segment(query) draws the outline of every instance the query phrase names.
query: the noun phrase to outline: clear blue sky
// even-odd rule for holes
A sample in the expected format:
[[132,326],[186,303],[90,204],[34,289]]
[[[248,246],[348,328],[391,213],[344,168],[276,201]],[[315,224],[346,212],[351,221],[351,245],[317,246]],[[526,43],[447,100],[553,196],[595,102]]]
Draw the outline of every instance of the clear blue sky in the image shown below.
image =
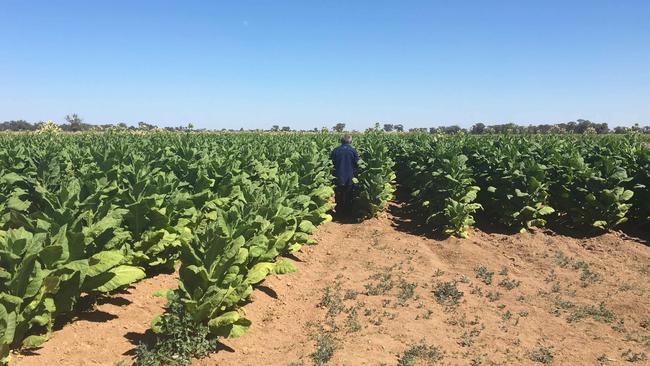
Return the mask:
[[613,124],[650,123],[650,1],[547,0],[425,1],[134,1],[60,1],[0,0],[0,119],[54,120],[61,122],[66,114],[77,112],[90,123],[147,121],[163,125],[185,125],[188,121],[205,128],[269,128],[273,123],[298,128],[329,126],[342,121],[352,128],[364,129],[376,121],[402,123],[407,127],[506,122],[531,123],[562,122],[582,118]]

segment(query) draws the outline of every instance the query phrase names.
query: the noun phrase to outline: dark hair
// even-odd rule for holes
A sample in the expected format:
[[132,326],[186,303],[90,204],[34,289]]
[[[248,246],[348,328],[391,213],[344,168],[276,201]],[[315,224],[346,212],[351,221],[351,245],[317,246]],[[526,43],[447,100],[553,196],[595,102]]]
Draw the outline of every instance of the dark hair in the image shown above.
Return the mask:
[[343,135],[340,140],[341,144],[350,144],[352,141],[352,136],[348,134],[344,135]]

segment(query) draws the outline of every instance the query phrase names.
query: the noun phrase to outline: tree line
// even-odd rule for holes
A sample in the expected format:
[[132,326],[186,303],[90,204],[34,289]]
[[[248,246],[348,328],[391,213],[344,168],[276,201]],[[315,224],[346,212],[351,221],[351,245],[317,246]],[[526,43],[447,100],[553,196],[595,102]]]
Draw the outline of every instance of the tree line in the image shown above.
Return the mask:
[[[553,133],[584,134],[603,134],[614,133],[619,134],[631,132],[650,134],[650,126],[641,126],[637,123],[630,127],[617,126],[611,129],[607,123],[597,123],[582,119],[565,123],[529,125],[525,126],[512,123],[487,125],[483,123],[476,123],[469,128],[463,128],[457,125],[422,128],[409,128],[409,132],[421,132],[451,134],[462,132],[472,134],[540,134]],[[170,131],[194,131],[193,123],[189,123],[185,126],[171,127],[159,127],[152,123],[138,122],[137,126],[130,126],[125,123],[107,124],[93,124],[87,123],[75,113],[65,116],[65,123],[59,125],[62,131],[70,132],[107,130],[114,129],[148,131],[159,129]],[[46,122],[31,123],[24,120],[12,120],[0,123],[0,131],[38,131]],[[406,130],[403,124],[393,123],[384,123],[382,129],[387,132],[405,132]],[[290,126],[273,125],[268,131],[276,132],[285,131],[294,131]],[[346,131],[346,123],[337,123],[330,129],[335,132],[341,132]],[[244,131],[244,128],[238,130],[228,129],[221,129],[221,131]],[[318,127],[313,129],[300,131],[319,131]],[[328,129],[323,127],[320,131]]]

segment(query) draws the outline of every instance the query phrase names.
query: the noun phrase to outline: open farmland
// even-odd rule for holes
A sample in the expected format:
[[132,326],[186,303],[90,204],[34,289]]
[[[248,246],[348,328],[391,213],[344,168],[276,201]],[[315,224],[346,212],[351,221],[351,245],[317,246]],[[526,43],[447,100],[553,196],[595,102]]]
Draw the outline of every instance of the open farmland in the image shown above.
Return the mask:
[[[650,250],[647,245],[650,222],[650,151],[637,136],[496,135],[488,136],[370,133],[354,136],[362,159],[357,177],[357,220],[331,223],[332,189],[328,155],[339,137],[330,133],[227,134],[166,133],[0,134],[0,261],[0,333],[3,356],[22,350],[12,356],[14,364],[111,364],[137,354],[139,364],[182,363],[206,355],[195,364],[386,364],[413,365],[423,362],[446,364],[613,364],[624,361],[645,363],[650,352],[650,308],[649,297]],[[93,315],[112,305],[120,315],[93,322]],[[193,348],[174,337],[183,328]],[[129,308],[148,309],[133,315]],[[139,341],[148,344],[134,351]],[[161,315],[166,300],[169,311]]]

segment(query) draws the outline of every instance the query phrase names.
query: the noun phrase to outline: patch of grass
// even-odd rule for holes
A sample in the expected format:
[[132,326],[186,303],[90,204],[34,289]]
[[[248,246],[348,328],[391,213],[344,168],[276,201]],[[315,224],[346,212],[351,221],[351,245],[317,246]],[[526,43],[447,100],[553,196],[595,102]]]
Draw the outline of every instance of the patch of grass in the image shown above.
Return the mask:
[[382,272],[376,273],[371,276],[370,279],[372,282],[365,284],[364,286],[368,295],[372,296],[376,296],[385,294],[391,290],[394,286],[394,283],[392,279],[392,268],[387,268]]
[[592,271],[588,268],[582,269],[582,273],[580,278],[581,282],[581,287],[586,287],[590,284],[599,282],[600,280],[600,276],[596,273]]
[[487,296],[486,296],[490,302],[494,302],[499,300],[500,299],[502,294],[499,292],[495,292],[489,291],[491,292],[488,292]]
[[645,318],[640,321],[640,327],[644,329],[650,330],[650,318]]
[[327,317],[333,317],[340,313],[344,310],[343,297],[341,294],[341,289],[340,282],[336,282],[333,287],[328,286],[323,289],[323,294],[319,303],[318,306],[322,308],[327,308]]
[[554,357],[554,351],[551,347],[541,346],[541,345],[531,351],[529,355],[529,359],[535,362],[538,362],[544,364],[552,364]]
[[480,335],[481,331],[478,329],[473,329],[468,332],[464,332],[458,342],[459,345],[463,347],[468,347],[472,346],[474,342],[474,338]]
[[647,355],[643,352],[634,352],[630,349],[626,350],[628,351],[623,352],[621,356],[628,362],[635,362],[644,361],[648,360],[648,359]]
[[502,314],[502,319],[503,321],[507,321],[511,319],[512,317],[512,312],[509,310]]
[[595,320],[600,322],[609,323],[613,322],[615,319],[615,314],[611,310],[607,309],[604,303],[600,303],[598,307],[592,305],[588,305],[577,308],[567,319],[568,322],[571,323],[577,322],[583,320],[584,318],[591,317]]
[[437,302],[441,304],[452,305],[457,305],[460,299],[463,295],[463,292],[459,291],[457,287],[455,282],[439,282],[435,287],[433,292],[435,298]]
[[556,284],[555,282],[551,288],[551,292],[554,293],[559,293],[561,290],[560,284],[556,282]]
[[520,285],[520,281],[514,280],[507,278],[503,278],[498,284],[499,286],[504,288],[508,290],[511,290],[519,286]]
[[493,279],[494,272],[489,271],[485,266],[479,265],[474,268],[474,270],[476,277],[486,284],[489,285],[492,283]]
[[571,263],[573,259],[572,258],[567,256],[561,251],[557,251],[555,260],[556,259],[555,263],[561,268],[565,268]]
[[415,288],[417,287],[417,283],[411,283],[404,280],[401,280],[398,286],[399,288],[399,292],[397,296],[398,300],[398,304],[403,306],[409,299],[413,297]]
[[193,358],[202,358],[215,351],[218,343],[215,338],[211,337],[207,325],[197,322],[186,311],[177,294],[173,293],[158,324],[159,331],[153,344],[149,346],[141,343],[136,350],[136,360],[134,366],[147,366],[170,365],[180,366],[189,365]]
[[361,325],[358,321],[358,316],[357,309],[358,308],[354,307],[348,313],[344,324],[346,328],[348,333],[352,333],[361,330]]
[[398,359],[397,366],[432,365],[444,358],[444,353],[437,347],[422,343],[409,347]]
[[345,294],[343,299],[346,300],[355,300],[358,296],[358,291],[348,289]]
[[321,366],[327,364],[332,358],[334,353],[338,347],[337,343],[334,337],[331,333],[325,332],[321,332],[316,335],[316,349],[310,356],[315,366]]

